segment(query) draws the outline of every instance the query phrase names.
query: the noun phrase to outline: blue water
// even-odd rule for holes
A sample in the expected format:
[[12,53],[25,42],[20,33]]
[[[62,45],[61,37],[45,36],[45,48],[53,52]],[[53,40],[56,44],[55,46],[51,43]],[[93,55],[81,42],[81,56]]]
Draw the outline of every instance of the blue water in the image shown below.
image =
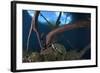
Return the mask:
[[[87,45],[89,44],[91,40],[90,39],[90,29],[86,28],[78,28],[80,29],[69,30],[71,31],[66,31],[62,33],[57,35],[56,39],[58,43],[63,44],[65,46],[66,50],[74,49],[75,51],[75,49],[78,50],[82,49]],[[32,20],[31,15],[30,17],[26,10],[24,10],[23,13],[23,26],[22,31],[23,29],[23,34],[22,38],[24,39],[22,39],[23,43],[22,41],[23,45],[23,50],[26,50],[27,39],[29,31],[29,30],[31,23],[31,18]],[[38,42],[37,39],[35,32],[33,31],[30,38],[29,46],[29,50],[36,51],[40,51],[40,47]],[[47,25],[44,24],[46,23],[41,23],[40,21],[38,25],[39,31],[40,32],[38,33],[43,34],[43,39],[42,39],[45,43],[46,34],[47,36],[48,32],[52,31],[51,30]],[[86,55],[82,57],[85,58],[90,58],[90,51],[91,50],[87,51]],[[73,21],[77,20],[79,18],[73,18]],[[79,17],[82,18],[82,15],[81,17],[79,13]],[[72,15],[75,16],[75,14]],[[77,13],[76,15],[78,15]],[[70,41],[70,45],[69,43]]]

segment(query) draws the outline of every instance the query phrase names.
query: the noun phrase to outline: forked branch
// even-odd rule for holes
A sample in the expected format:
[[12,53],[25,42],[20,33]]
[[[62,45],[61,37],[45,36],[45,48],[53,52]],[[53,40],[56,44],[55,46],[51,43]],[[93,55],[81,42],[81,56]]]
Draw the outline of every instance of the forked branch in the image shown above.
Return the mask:
[[38,27],[37,29],[38,25],[38,18],[40,11],[36,11],[35,10],[34,15],[32,18],[31,25],[28,36],[27,43],[27,50],[28,52],[29,42],[29,41],[32,30],[36,33],[37,38],[41,49],[43,48],[41,44],[41,41],[39,36]]

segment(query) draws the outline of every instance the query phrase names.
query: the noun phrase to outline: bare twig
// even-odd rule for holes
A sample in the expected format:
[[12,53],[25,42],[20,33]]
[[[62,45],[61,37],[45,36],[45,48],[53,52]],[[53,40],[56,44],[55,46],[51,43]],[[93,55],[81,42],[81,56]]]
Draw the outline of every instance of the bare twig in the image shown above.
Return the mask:
[[59,21],[61,17],[62,12],[60,12],[56,22],[56,26],[59,26]]
[[91,48],[91,45],[89,44],[82,49],[84,50],[81,50],[79,56],[82,57],[86,52],[88,50]]
[[47,23],[52,25],[52,23],[47,20],[43,15],[41,12],[40,14],[47,22]]

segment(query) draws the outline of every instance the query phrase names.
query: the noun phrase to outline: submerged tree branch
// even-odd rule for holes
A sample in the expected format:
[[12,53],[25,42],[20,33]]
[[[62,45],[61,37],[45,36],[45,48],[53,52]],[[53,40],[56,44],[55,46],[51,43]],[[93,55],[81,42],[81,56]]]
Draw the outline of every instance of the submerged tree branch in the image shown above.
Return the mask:
[[82,57],[86,52],[86,51],[90,49],[91,47],[90,42],[88,45],[83,48],[84,49],[80,51],[79,56]]
[[27,44],[27,50],[28,52],[29,42],[29,41],[32,30],[33,28],[33,30],[36,34],[39,44],[40,48],[42,49],[43,48],[41,42],[39,35],[38,28],[38,18],[40,11],[36,11],[35,10],[34,15],[32,18],[30,30],[28,35]]
[[56,22],[56,26],[59,26],[60,22],[59,20],[60,20],[62,12],[60,12]]
[[56,35],[62,33],[62,32],[74,29],[79,28],[85,27],[89,27],[90,25],[90,21],[82,20],[80,21],[78,21],[72,24],[66,24],[63,26],[53,30],[51,32],[50,31],[46,37],[46,47],[47,45],[46,49],[50,43],[51,45],[51,43]]
[[43,47],[41,43],[40,36],[38,30],[38,19],[40,12],[41,11],[36,11],[35,20],[35,24],[34,25],[36,26],[33,26],[33,30],[36,34],[40,48],[43,49]]
[[44,17],[42,13],[39,14],[46,20],[48,24],[52,25],[52,23],[47,20],[46,17]]

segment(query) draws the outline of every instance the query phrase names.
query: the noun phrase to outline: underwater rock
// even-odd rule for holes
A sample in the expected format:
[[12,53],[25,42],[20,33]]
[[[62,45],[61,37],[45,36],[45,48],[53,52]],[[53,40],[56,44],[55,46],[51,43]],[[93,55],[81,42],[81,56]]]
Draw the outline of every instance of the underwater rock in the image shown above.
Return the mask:
[[49,47],[41,52],[42,57],[43,55],[44,61],[51,61],[64,60],[65,54],[66,56],[66,51],[65,47],[61,44],[57,43],[52,44],[50,47]]
[[52,47],[50,47],[46,49],[41,52],[42,60],[45,61],[52,61],[56,60],[56,56],[54,50],[53,51]]
[[65,53],[66,55],[66,50],[64,46],[61,44],[56,43],[52,44],[54,45],[56,52],[57,52],[64,55]]
[[80,60],[83,58],[81,58],[86,52],[86,51],[90,49],[90,46],[88,45],[84,48],[79,51],[77,50],[70,50],[69,51],[67,50],[66,52],[66,48],[61,44],[57,43],[52,43],[51,46],[50,46],[46,49],[41,51],[40,53],[38,52],[27,52],[29,53],[25,52],[22,54],[24,54],[23,57],[23,62],[39,62],[52,61],[58,61],[71,60]]
[[69,51],[68,51],[65,56],[65,60],[75,60],[80,59],[80,55],[77,51],[73,50]]
[[90,48],[90,44],[87,45],[82,49],[78,52],[77,50],[71,50],[66,53],[65,60],[77,60],[82,59],[82,57]]
[[41,60],[40,54],[36,52],[33,52],[29,54],[27,53],[23,58],[23,62],[40,62]]
[[41,61],[41,59],[40,54],[36,52],[32,52],[32,54],[27,58],[32,62],[37,62]]

